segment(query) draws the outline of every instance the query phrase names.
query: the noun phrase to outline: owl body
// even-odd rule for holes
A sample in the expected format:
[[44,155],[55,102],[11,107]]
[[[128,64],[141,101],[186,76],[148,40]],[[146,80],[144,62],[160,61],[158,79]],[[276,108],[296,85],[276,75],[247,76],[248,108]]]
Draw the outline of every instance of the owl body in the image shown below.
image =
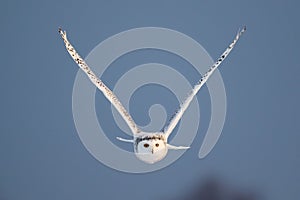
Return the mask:
[[168,151],[167,143],[167,139],[163,133],[162,132],[158,132],[156,133],[142,133],[137,137],[134,138],[134,151],[136,156],[141,160],[147,163],[152,164],[158,161],[159,161],[165,157]]

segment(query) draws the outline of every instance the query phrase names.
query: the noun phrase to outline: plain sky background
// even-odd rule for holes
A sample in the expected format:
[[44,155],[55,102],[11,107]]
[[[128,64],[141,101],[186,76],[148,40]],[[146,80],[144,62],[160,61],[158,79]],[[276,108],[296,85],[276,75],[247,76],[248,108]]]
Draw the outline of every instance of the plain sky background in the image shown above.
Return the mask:
[[[11,0],[0,3],[0,19],[1,29],[0,36],[1,66],[0,81],[1,101],[0,120],[0,200],[74,199],[183,199],[211,178],[230,190],[240,193],[250,193],[269,200],[300,199],[300,152],[299,79],[300,67],[298,63],[300,42],[299,11],[299,1],[285,1],[160,1],[20,1]],[[159,171],[146,174],[129,174],[116,171],[105,166],[92,157],[81,143],[75,128],[72,116],[72,88],[78,68],[69,57],[57,32],[59,25],[67,30],[70,38],[83,58],[100,42],[113,35],[132,28],[152,26],[170,28],[181,32],[191,37],[200,43],[214,59],[219,56],[232,39],[238,29],[241,25],[247,25],[248,30],[220,69],[226,89],[227,99],[227,117],[221,138],[213,150],[205,159],[199,160],[197,155],[210,118],[210,104],[206,86],[198,94],[201,110],[201,127],[191,149],[172,165]],[[157,51],[153,51],[150,56],[144,51],[124,56],[115,62],[103,77],[108,86],[112,87],[120,75],[136,65],[154,61],[172,66],[177,69],[184,68],[183,73],[191,82],[195,82],[199,77],[187,63],[164,52],[164,57]],[[148,92],[169,93],[165,89],[154,86],[142,88],[133,96],[132,102],[144,102],[131,111],[138,123],[147,124],[147,105],[155,103],[168,104],[168,116],[177,108],[177,102],[173,100],[146,98]],[[109,116],[108,104],[98,91],[96,105],[100,115],[107,115],[107,123],[112,125],[110,130],[118,130]]]

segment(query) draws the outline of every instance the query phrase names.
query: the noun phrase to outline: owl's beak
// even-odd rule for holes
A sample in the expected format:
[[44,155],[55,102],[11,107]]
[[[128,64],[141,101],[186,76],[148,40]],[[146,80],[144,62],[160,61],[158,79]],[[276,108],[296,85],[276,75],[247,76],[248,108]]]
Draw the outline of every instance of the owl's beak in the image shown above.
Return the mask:
[[154,149],[152,147],[151,153],[152,151],[152,155],[154,153]]

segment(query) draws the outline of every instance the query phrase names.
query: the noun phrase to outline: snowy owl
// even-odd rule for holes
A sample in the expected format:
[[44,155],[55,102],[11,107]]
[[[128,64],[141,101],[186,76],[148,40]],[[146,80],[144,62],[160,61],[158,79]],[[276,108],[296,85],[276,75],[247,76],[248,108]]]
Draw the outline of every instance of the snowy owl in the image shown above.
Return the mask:
[[184,101],[180,106],[173,116],[170,120],[168,124],[162,131],[158,132],[145,132],[139,129],[139,128],[130,115],[126,110],[115,94],[98,78],[76,51],[67,38],[66,32],[59,28],[59,32],[65,44],[67,50],[73,59],[78,65],[86,74],[94,85],[101,91],[108,100],[116,109],[120,114],[127,124],[131,131],[133,135],[133,139],[125,139],[118,137],[116,138],[121,141],[133,143],[135,155],[141,160],[147,163],[152,164],[158,162],[166,156],[169,149],[177,150],[190,148],[191,147],[179,146],[174,146],[168,143],[168,138],[186,110],[194,97],[200,89],[217,68],[224,60],[232,50],[242,34],[246,31],[246,27],[239,30],[236,36],[233,41],[224,52],[217,60],[208,70],[203,76],[194,86]]

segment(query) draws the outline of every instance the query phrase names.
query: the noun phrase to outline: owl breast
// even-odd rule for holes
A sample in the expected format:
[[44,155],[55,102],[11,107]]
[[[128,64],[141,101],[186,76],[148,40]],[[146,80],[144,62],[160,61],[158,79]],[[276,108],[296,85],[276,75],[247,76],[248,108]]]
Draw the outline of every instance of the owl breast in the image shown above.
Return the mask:
[[154,153],[145,153],[135,152],[135,154],[137,157],[139,159],[144,162],[148,163],[149,164],[153,164],[163,159],[167,154],[167,148],[160,150]]

